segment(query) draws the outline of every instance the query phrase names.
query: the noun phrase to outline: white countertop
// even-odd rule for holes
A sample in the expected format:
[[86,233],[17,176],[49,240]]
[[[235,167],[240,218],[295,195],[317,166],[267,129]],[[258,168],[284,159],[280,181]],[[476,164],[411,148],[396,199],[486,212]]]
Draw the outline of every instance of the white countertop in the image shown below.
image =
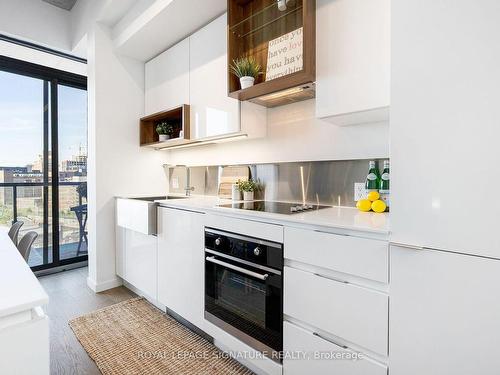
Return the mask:
[[44,305],[48,303],[48,296],[26,262],[21,256],[19,252],[5,230],[0,230],[0,318],[12,314],[28,310],[32,308]]
[[371,233],[377,235],[388,236],[389,232],[389,213],[378,214],[371,212],[361,212],[355,208],[345,207],[332,207],[319,210],[300,213],[295,213],[290,215],[269,213],[231,208],[217,207],[218,204],[230,204],[234,201],[211,196],[193,196],[183,199],[170,199],[157,201],[161,206],[191,210],[213,213],[259,221],[277,223],[284,225],[295,226],[304,226],[319,230],[338,229],[342,231]]

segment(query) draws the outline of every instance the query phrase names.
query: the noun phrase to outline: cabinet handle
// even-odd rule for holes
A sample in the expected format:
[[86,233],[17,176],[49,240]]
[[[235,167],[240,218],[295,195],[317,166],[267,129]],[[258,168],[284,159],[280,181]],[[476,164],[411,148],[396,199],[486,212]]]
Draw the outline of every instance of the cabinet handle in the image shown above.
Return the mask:
[[407,244],[403,243],[395,242],[389,242],[390,247],[391,246],[395,246],[409,249],[418,250],[424,250],[424,247],[420,246]]
[[314,232],[319,233],[326,234],[330,235],[339,236],[351,237],[351,235],[344,233],[336,233],[328,232],[320,230],[315,229]]
[[335,345],[344,349],[348,349],[348,346],[339,344],[328,338],[327,338],[316,332],[313,332],[313,335],[318,337]]
[[338,279],[332,277],[326,276],[316,273],[314,273],[314,275],[319,277],[334,281],[341,283],[348,284],[349,284],[349,282],[344,280]]
[[208,261],[222,266],[242,273],[260,280],[264,281],[269,277],[268,273],[263,275],[252,271],[250,271],[244,268],[233,265],[232,264],[221,261],[212,256],[204,258]]

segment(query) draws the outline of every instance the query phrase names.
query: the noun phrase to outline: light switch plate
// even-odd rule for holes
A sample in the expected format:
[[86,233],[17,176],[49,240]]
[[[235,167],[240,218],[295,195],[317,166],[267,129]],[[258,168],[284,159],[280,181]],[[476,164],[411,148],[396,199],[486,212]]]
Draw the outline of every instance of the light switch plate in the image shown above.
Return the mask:
[[367,195],[365,187],[365,183],[354,183],[354,201],[356,201],[356,202],[362,199],[366,199],[367,197]]

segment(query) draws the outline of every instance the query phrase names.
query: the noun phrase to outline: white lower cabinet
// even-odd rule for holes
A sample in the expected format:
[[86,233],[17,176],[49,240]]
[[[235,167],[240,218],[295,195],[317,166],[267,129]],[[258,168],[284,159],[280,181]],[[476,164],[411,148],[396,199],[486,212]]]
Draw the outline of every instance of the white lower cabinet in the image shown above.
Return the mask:
[[285,258],[304,263],[384,283],[388,283],[388,253],[388,241],[361,238],[296,228],[285,227],[285,237],[286,245],[284,249]]
[[387,356],[388,344],[388,298],[387,294],[335,280],[312,273],[288,267],[284,268],[284,314],[342,338],[383,356]]
[[157,298],[157,238],[152,235],[148,235],[118,226],[116,228],[116,273],[124,280],[136,288],[147,297],[156,300]]
[[158,301],[199,328],[203,330],[204,313],[204,214],[185,210],[158,207]]
[[415,250],[391,246],[390,253],[391,264],[390,305],[390,350],[389,363],[391,375],[441,375],[445,374],[462,375],[478,374],[485,375],[496,375],[500,373],[500,260],[433,250]]
[[387,366],[374,361],[365,357],[361,354],[344,347],[339,346],[331,341],[318,336],[313,332],[288,322],[284,322],[284,352],[288,354],[283,361],[283,375],[325,375],[329,374],[348,375],[387,375]]

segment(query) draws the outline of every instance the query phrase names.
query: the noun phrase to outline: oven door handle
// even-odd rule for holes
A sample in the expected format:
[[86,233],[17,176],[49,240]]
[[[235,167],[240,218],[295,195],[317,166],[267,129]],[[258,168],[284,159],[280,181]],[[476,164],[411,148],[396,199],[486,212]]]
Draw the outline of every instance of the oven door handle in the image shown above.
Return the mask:
[[226,262],[221,261],[217,259],[213,256],[208,256],[207,255],[206,260],[212,263],[214,263],[236,271],[240,272],[249,276],[251,276],[260,280],[264,281],[270,276],[267,274],[262,274],[264,275],[251,271],[250,271],[244,268],[236,266]]

